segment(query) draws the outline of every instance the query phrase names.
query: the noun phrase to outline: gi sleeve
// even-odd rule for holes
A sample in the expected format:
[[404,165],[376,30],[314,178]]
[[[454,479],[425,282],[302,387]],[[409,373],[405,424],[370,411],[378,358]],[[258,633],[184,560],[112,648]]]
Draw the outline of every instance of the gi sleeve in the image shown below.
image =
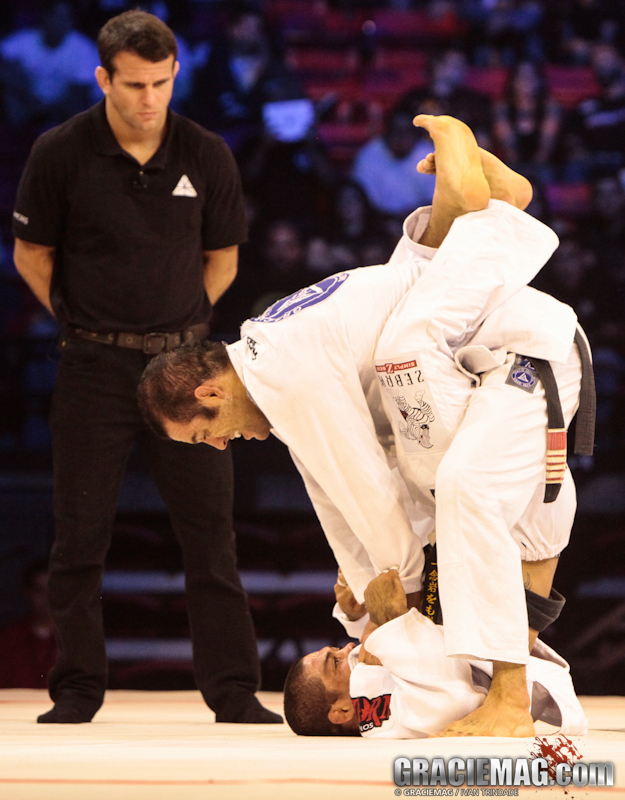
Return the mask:
[[[280,369],[268,368],[245,372],[245,385],[250,394],[269,418],[274,433],[287,444],[301,473],[329,542],[357,601],[363,603],[366,586],[377,573],[397,565],[404,589],[409,593],[420,589],[424,561],[421,541],[414,533],[402,501],[402,489],[377,438],[375,428],[353,359],[340,348],[328,347],[324,341],[316,341],[313,329],[301,347],[291,341],[272,354],[269,362],[279,363]],[[262,338],[261,322],[256,327],[252,323],[242,328],[242,339],[249,333],[256,341]]]
[[385,569],[397,566],[406,593],[420,590],[424,561],[421,541],[414,533],[403,503],[400,483],[388,464],[385,453],[378,441],[373,423],[364,395],[347,388],[359,384],[358,378],[345,373],[356,366],[342,361],[339,374],[324,370],[324,379],[311,385],[310,380],[299,382],[297,392],[310,400],[293,405],[284,391],[270,405],[280,423],[276,426],[279,437],[287,442],[337,560],[357,601],[363,603],[365,589],[372,578]]
[[332,616],[342,624],[348,636],[352,638],[360,640],[364,632],[366,625],[370,618],[368,613],[365,613],[362,617],[357,620],[350,620],[340,607],[338,603],[335,603]]

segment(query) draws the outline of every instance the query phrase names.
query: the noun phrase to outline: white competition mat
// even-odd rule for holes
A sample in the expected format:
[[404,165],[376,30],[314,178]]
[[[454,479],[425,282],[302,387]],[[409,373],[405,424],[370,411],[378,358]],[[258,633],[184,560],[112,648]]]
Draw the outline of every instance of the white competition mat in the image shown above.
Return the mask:
[[[297,738],[286,725],[249,725],[217,724],[197,692],[108,692],[105,704],[92,723],[80,725],[36,725],[36,716],[52,707],[46,692],[37,690],[1,690],[0,695],[0,800],[252,800],[389,800],[396,796],[411,796],[392,782],[395,758],[442,758],[527,757],[532,750],[533,740],[470,738],[374,741],[357,738]],[[615,787],[551,788],[520,787],[519,798],[559,797],[568,800],[625,798],[625,697],[587,697],[581,700],[590,722],[589,736],[572,738],[585,763],[613,763]],[[272,710],[281,711],[282,697],[277,693],[259,693],[260,700]],[[488,789],[452,789],[453,796],[503,796]],[[555,730],[539,723],[537,732],[542,738]],[[547,743],[557,742],[555,735],[548,735]]]

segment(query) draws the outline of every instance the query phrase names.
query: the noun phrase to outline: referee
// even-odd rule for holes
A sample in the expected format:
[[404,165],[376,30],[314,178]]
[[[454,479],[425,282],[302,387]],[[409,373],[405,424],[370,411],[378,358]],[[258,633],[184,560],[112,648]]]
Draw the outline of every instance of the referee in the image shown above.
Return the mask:
[[107,674],[100,596],[102,575],[124,469],[135,440],[140,439],[182,548],[197,686],[219,722],[276,723],[283,719],[260,705],[254,695],[259,685],[259,663],[250,612],[237,572],[232,517],[232,466],[230,452],[160,440],[146,429],[137,407],[136,388],[146,363],[157,353],[208,337],[211,308],[235,278],[238,246],[247,236],[239,178],[231,152],[219,137],[167,109],[178,69],[176,40],[171,30],[155,16],[132,10],[110,19],[97,36],[101,63],[95,75],[105,97],[101,103],[42,135],[35,143],[21,180],[14,215],[15,263],[35,295],[62,325],[61,358],[51,417],[53,444],[56,535],[50,562],[50,602],[60,654],[48,678],[54,707],[37,720],[46,723],[88,723],[103,703]]

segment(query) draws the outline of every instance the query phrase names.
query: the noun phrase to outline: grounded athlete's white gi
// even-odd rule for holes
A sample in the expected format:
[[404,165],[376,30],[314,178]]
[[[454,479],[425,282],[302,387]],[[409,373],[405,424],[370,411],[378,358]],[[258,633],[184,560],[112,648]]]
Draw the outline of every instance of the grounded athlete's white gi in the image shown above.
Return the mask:
[[[361,734],[367,737],[390,738],[422,738],[437,732],[481,705],[488,690],[492,673],[492,664],[445,657],[444,630],[413,609],[407,613],[381,626],[368,637],[366,644],[367,651],[379,659],[384,666],[373,666],[357,662],[358,648],[350,652],[350,693],[358,715]],[[564,735],[584,735],[587,730],[587,720],[575,694],[567,663],[544,643],[538,640],[527,665],[527,680],[533,718],[558,726]]]
[[[380,380],[373,364],[384,329],[408,295],[424,300],[422,317],[427,317],[425,348],[417,351],[428,371],[428,387],[436,391],[430,371],[456,372],[448,342],[463,344],[485,318],[528,282],[546,261],[558,242],[554,233],[533,218],[504,203],[492,200],[489,209],[457,218],[439,251],[415,258],[415,243],[405,234],[390,264],[337,274],[272,306],[261,318],[244,323],[241,340],[228,348],[231,361],[253,400],[269,419],[273,432],[289,446],[341,568],[359,602],[369,581],[382,570],[396,565],[407,593],[421,588],[422,550],[401,499],[405,488],[396,472],[389,419],[382,406]],[[412,522],[425,537],[432,524],[425,513]],[[453,399],[442,393],[435,406],[452,406],[449,419],[454,420]],[[417,228],[424,228],[430,213],[427,209],[416,213]],[[552,319],[565,306],[550,298]],[[420,384],[419,363],[409,380]],[[470,391],[470,379],[457,372]],[[499,347],[508,340],[502,338],[494,344]],[[544,406],[540,422],[545,430]]]

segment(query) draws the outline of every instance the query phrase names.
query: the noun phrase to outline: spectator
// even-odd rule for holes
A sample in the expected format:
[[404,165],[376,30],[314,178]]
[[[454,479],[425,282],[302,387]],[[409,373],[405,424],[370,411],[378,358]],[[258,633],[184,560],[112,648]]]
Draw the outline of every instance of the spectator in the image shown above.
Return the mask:
[[549,262],[541,271],[534,282],[536,287],[551,294],[561,301],[572,306],[587,334],[591,336],[596,329],[598,318],[598,303],[596,258],[592,250],[586,246],[574,235],[561,236],[560,245]]
[[608,261],[615,263],[622,263],[625,256],[625,191],[619,177],[612,175],[606,175],[595,180],[593,184],[593,215],[586,228],[588,241],[593,248],[601,253],[600,263]]
[[284,81],[292,82],[293,78],[281,58],[274,52],[266,30],[264,17],[257,7],[232,3],[224,38],[215,41],[205,68],[197,72],[193,99],[188,103],[189,115],[198,122],[221,133],[235,150],[245,138],[262,130],[262,109],[276,87]]
[[407,110],[413,117],[420,113],[451,115],[465,122],[473,131],[480,145],[486,149],[492,149],[490,132],[491,122],[491,108],[489,98],[464,86],[467,69],[467,57],[461,50],[450,49],[432,57],[428,68],[429,76],[427,87],[409,91],[399,102],[398,107]]
[[[306,260],[308,269],[320,276],[329,275],[337,271],[386,262],[394,246],[383,232],[383,220],[372,208],[363,189],[355,181],[345,180],[335,190],[328,222],[323,233],[314,237],[308,242]],[[377,253],[384,253],[388,256],[379,260],[369,260]]]
[[[248,140],[238,153],[238,160],[245,189],[258,202],[265,220],[284,218],[308,220],[311,233],[330,202],[330,196],[335,180],[335,171],[316,133],[312,103],[302,98],[293,101],[296,106],[292,117],[289,113],[283,121],[279,115],[266,121],[263,132]],[[289,83],[272,87],[272,97],[276,98],[275,106],[289,107],[290,98],[284,98],[282,92],[290,94]]]
[[617,176],[608,175],[597,179],[593,185],[593,214],[585,227],[586,239],[596,255],[601,273],[600,280],[595,280],[600,323],[598,330],[603,340],[618,346],[620,340],[625,334],[625,327],[623,323],[623,310],[625,302],[625,192]]
[[553,162],[561,132],[562,112],[558,104],[549,96],[542,72],[533,62],[525,61],[518,64],[511,74],[504,98],[496,104],[494,129],[502,160],[529,178],[550,179],[552,171],[548,168]]
[[363,189],[356,183],[352,181],[344,181],[335,191],[332,210],[333,234],[332,238],[336,241],[350,243],[356,242],[377,226],[375,214]]
[[574,64],[588,64],[591,59],[593,46],[598,43],[613,43],[623,35],[624,10],[621,3],[610,0],[569,0],[561,13],[561,30],[559,40],[561,54],[570,62]]
[[251,311],[251,316],[257,316],[276,300],[290,294],[311,283],[311,277],[305,267],[305,247],[303,235],[297,224],[288,220],[277,220],[269,225],[265,233],[263,247],[261,253],[262,257],[261,268],[257,273],[257,289]]
[[52,0],[47,3],[39,27],[21,30],[9,35],[0,42],[0,77],[4,90],[6,116],[11,125],[20,126],[29,123],[58,123],[86,108],[97,99],[99,92],[94,76],[99,60],[95,43],[83,34],[74,29],[75,22],[72,6],[67,0]]
[[[322,276],[307,269],[306,258],[307,242],[303,232],[304,222],[291,219],[276,219],[268,223],[260,232],[255,240],[251,240],[243,251],[238,276],[230,293],[233,302],[227,312],[229,319],[234,311],[239,321],[261,314],[273,302],[317,281]],[[246,248],[251,244],[251,253],[246,257]]]
[[419,206],[431,204],[434,186],[434,177],[417,173],[416,169],[418,162],[434,149],[431,141],[412,125],[412,114],[399,108],[389,115],[384,135],[370,140],[356,154],[351,177],[362,187],[374,209],[388,216],[391,222],[398,221],[401,236],[401,222],[407,213]]
[[597,79],[601,87],[601,92],[598,96],[589,98],[581,102],[577,108],[575,132],[589,156],[591,171],[614,171],[625,165],[625,61],[614,45],[598,44],[592,48],[592,65]]
[[541,60],[543,53],[543,44],[542,27],[544,12],[544,4],[539,0],[460,0],[459,16],[469,23],[469,28],[466,43],[475,63],[481,65],[502,64],[509,67],[519,59]]
[[22,587],[30,608],[28,614],[7,626],[0,633],[0,649],[3,654],[0,664],[0,688],[46,688],[46,676],[55,662],[57,653],[50,613],[47,600],[47,561],[38,561],[25,568],[22,578]]
[[382,234],[371,234],[363,239],[359,247],[359,257],[358,261],[361,266],[369,266],[388,263],[394,249],[394,243],[391,243],[390,237]]

